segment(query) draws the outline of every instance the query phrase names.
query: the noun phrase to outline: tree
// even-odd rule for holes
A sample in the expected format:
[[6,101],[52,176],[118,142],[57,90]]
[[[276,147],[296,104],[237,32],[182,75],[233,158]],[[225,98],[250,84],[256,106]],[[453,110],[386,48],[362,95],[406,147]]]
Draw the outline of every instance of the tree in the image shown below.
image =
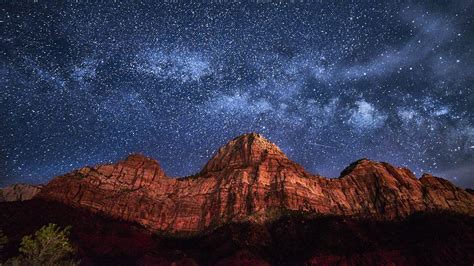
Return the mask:
[[68,258],[73,254],[74,249],[69,241],[70,227],[62,228],[55,224],[49,224],[44,226],[35,232],[34,236],[30,235],[23,237],[21,243],[19,251],[22,252],[20,256],[11,260],[6,264],[19,265],[72,265],[77,264]]

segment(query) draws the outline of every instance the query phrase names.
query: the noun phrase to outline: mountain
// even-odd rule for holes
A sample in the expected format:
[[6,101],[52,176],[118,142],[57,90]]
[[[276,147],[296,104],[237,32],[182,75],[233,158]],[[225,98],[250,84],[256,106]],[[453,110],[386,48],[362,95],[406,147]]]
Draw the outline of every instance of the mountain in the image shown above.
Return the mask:
[[258,134],[250,133],[237,137],[219,149],[199,174],[179,179],[167,177],[157,161],[136,153],[117,163],[83,168],[53,179],[37,194],[36,198],[60,202],[69,206],[79,207],[123,220],[138,223],[152,231],[193,234],[216,228],[228,223],[250,221],[256,223],[266,223],[288,211],[308,212],[314,214],[386,220],[400,219],[417,212],[449,211],[472,216],[474,212],[474,195],[456,187],[446,180],[427,174],[418,179],[407,168],[398,168],[382,162],[376,162],[366,159],[358,160],[343,170],[339,178],[327,178],[308,173],[299,165],[289,159],[277,146]]
[[471,265],[474,260],[474,195],[471,190],[458,188],[446,180],[425,174],[418,180],[409,169],[394,167],[387,163],[361,159],[348,166],[338,178],[327,178],[309,173],[302,167],[288,158],[277,146],[258,134],[250,133],[237,137],[219,149],[199,173],[188,177],[172,178],[167,176],[157,161],[139,154],[133,154],[116,163],[83,168],[55,178],[45,185],[31,190],[22,184],[7,188],[10,202],[0,202],[0,228],[10,240],[0,254],[0,262],[17,255],[22,237],[33,233],[48,222],[72,227],[71,239],[77,251],[76,258],[84,265],[340,265]]
[[33,198],[37,193],[41,191],[42,186],[41,185],[35,186],[36,185],[22,184],[15,184],[7,187],[1,188],[0,189],[0,202],[5,202],[20,201],[29,200]]

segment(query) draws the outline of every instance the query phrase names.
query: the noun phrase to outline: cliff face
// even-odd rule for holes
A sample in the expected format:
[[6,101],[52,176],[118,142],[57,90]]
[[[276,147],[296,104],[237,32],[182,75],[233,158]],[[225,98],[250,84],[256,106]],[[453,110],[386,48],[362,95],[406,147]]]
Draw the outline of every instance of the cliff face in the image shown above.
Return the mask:
[[353,163],[342,172],[339,178],[331,179],[307,173],[302,167],[288,159],[278,147],[258,134],[251,133],[240,136],[222,147],[197,175],[187,178],[173,179],[166,176],[157,162],[141,155],[131,155],[121,162],[84,168],[53,179],[36,197],[61,202],[69,205],[82,207],[122,219],[137,222],[152,230],[171,232],[197,232],[233,221],[238,222],[242,221],[263,222],[271,219],[282,210],[292,210],[313,212],[321,214],[365,217],[382,220],[404,217],[418,211],[447,210],[474,216],[474,196],[443,179],[428,175],[418,179],[407,169],[394,167],[388,164],[363,159]]
[[41,190],[42,186],[38,186],[26,184],[14,184],[16,185],[7,186],[9,187],[0,188],[0,202],[5,202],[20,201],[29,200],[31,199]]

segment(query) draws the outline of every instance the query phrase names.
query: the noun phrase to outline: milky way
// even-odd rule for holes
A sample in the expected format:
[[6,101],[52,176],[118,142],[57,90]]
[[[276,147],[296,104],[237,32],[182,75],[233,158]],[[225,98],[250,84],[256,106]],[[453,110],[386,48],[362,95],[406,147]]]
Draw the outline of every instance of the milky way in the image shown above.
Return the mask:
[[0,185],[22,182],[44,183],[54,176],[87,165],[116,161],[133,152],[139,152],[158,159],[169,176],[185,176],[198,172],[217,148],[235,136],[252,131],[260,133],[275,143],[292,159],[314,173],[335,177],[351,162],[364,157],[410,168],[418,175],[428,172],[445,177],[462,187],[474,187],[474,7],[472,2],[431,5],[356,3],[337,5],[330,1],[294,3],[260,2],[239,3],[223,2],[194,3],[166,2],[158,4],[120,3],[17,3],[2,3],[1,29],[0,156]]

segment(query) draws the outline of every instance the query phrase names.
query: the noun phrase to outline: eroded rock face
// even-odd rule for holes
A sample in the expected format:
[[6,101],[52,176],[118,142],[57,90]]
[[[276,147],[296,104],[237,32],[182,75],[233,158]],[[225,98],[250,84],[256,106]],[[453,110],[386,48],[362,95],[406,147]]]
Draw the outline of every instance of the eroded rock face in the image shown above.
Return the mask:
[[125,220],[137,222],[152,230],[170,232],[197,232],[233,221],[246,221],[263,222],[274,218],[284,210],[296,210],[313,212],[321,214],[366,217],[378,219],[392,219],[406,216],[417,211],[446,210],[470,215],[474,215],[474,195],[454,186],[446,180],[428,175],[418,179],[407,169],[394,167],[389,164],[362,159],[352,164],[342,172],[341,177],[332,179],[307,173],[301,166],[289,160],[279,148],[258,134],[252,133],[237,137],[221,148],[207,164],[199,174],[186,178],[174,179],[166,176],[157,162],[142,155],[131,155],[121,162],[84,168],[54,179],[38,194],[39,198],[58,201],[100,212]]
[[43,187],[38,185],[38,186],[26,184],[14,184],[16,185],[7,186],[9,187],[0,188],[0,202],[4,202],[21,201],[28,200],[32,199],[41,189]]

